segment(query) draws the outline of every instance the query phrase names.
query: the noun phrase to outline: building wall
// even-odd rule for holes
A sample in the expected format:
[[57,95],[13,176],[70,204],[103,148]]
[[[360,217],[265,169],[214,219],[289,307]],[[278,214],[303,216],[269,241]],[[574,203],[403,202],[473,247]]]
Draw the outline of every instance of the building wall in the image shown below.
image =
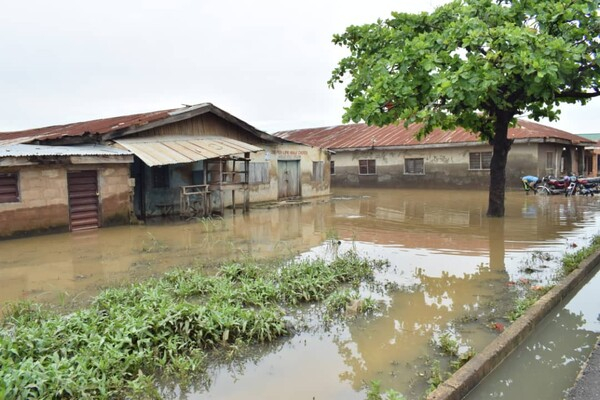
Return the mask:
[[[265,150],[250,155],[252,162],[268,162],[269,181],[264,183],[249,183],[249,203],[269,202],[278,200],[278,160],[299,160],[301,170],[300,195],[305,198],[330,194],[329,160],[329,153],[325,150],[305,145],[292,143],[278,143],[266,142],[240,127],[210,113],[139,133],[138,137],[167,136],[221,136],[252,144]],[[146,216],[160,215],[159,204],[172,204],[173,208],[168,213],[179,213],[180,186],[198,184],[200,182],[193,182],[194,171],[202,171],[205,167],[202,161],[197,163],[174,165],[168,166],[170,183],[168,188],[152,189],[152,176],[149,168],[144,168]],[[313,180],[313,162],[323,161],[323,179],[320,183]],[[224,206],[228,208],[232,204],[230,191],[223,191]],[[211,198],[213,209],[221,203],[215,193]],[[236,191],[236,204],[243,202],[243,195],[240,191]],[[139,206],[136,205],[136,213],[140,214]]]
[[[331,156],[335,166],[335,174],[331,176],[331,185],[336,186],[361,187],[379,187],[460,188],[487,189],[489,185],[489,169],[470,169],[470,153],[483,153],[492,151],[492,147],[484,144],[459,147],[449,147],[391,150],[338,151]],[[509,153],[506,172],[506,188],[519,188],[521,184],[520,178],[525,175],[536,175],[541,177],[549,174],[552,169],[556,175],[560,168],[563,144],[518,143],[513,145]],[[423,158],[424,174],[413,174],[405,172],[405,159],[419,159]],[[368,160],[375,159],[376,173],[372,175],[359,175],[359,160]],[[547,168],[547,152],[553,153],[554,166]]]
[[166,125],[139,133],[137,136],[141,137],[162,136],[219,136],[237,140],[256,145],[260,144],[261,140],[240,127],[211,113],[207,113],[189,119]]
[[[278,161],[289,160],[300,160],[300,173],[301,177],[300,186],[301,197],[306,198],[321,196],[330,194],[330,157],[328,152],[322,149],[298,144],[284,144],[260,144],[266,150],[251,154],[251,162],[269,162],[269,183],[250,183],[250,203],[273,201],[278,200],[279,180]],[[323,180],[319,182],[313,179],[313,162],[323,162]]]
[[99,198],[102,226],[128,222],[130,213],[129,164],[113,164],[108,166],[98,165],[72,166],[48,165],[30,165],[6,168],[0,168],[0,172],[19,172],[19,188],[20,202],[0,203],[0,238],[26,235],[51,231],[69,231],[69,215],[67,181],[67,171],[72,170],[84,170],[94,169],[98,170]]

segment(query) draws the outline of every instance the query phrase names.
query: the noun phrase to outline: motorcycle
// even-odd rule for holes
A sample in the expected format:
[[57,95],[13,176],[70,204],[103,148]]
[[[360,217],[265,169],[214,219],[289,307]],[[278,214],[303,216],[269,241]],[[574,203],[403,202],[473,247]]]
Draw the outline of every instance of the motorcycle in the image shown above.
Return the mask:
[[595,193],[600,193],[600,177],[594,177],[590,178],[577,178],[576,183],[577,187],[576,190],[577,194],[594,196]]
[[540,194],[549,195],[564,194],[567,196],[571,194],[574,194],[576,186],[576,177],[572,176],[573,177],[566,176],[562,179],[558,179],[551,175],[549,175],[542,178],[542,185],[538,187],[538,191]]
[[537,188],[538,192],[541,194],[550,195],[563,194],[566,196],[578,194],[581,195],[589,195],[593,196],[596,193],[600,193],[600,177],[594,178],[588,178],[572,176],[566,176],[562,179],[558,179],[550,175],[542,178],[542,185]]

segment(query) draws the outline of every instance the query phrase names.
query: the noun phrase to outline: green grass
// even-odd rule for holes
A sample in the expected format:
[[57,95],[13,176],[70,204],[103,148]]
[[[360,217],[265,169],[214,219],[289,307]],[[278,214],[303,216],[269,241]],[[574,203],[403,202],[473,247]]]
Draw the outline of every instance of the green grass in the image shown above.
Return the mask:
[[600,249],[600,235],[593,237],[589,245],[575,252],[576,253],[566,254],[562,259],[562,265],[563,273],[565,276],[569,274],[574,270],[587,258]]
[[101,399],[132,397],[137,398],[160,398],[154,382],[154,375],[169,376],[182,382],[191,374],[198,375],[206,369],[206,353],[213,349],[273,341],[288,333],[285,320],[286,309],[303,302],[322,301],[342,285],[358,288],[360,282],[373,280],[373,270],[379,264],[360,258],[355,252],[349,252],[328,263],[321,259],[288,263],[275,269],[248,263],[234,263],[223,266],[216,275],[208,276],[199,270],[177,269],[161,277],[125,287],[108,289],[98,295],[90,306],[65,315],[32,303],[18,303],[5,306],[0,332],[0,399],[54,398]]

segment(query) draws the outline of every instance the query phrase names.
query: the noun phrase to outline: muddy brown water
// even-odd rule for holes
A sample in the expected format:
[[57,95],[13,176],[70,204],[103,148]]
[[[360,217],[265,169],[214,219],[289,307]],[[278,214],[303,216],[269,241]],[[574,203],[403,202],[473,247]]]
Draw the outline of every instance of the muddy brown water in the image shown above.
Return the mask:
[[[84,302],[104,287],[143,279],[178,266],[215,265],[228,259],[330,256],[353,248],[365,257],[389,259],[390,267],[378,273],[377,280],[386,284],[385,292],[362,291],[381,301],[380,310],[373,316],[348,318],[329,327],[311,320],[294,336],[257,350],[247,358],[228,364],[214,365],[185,395],[191,399],[238,399],[261,398],[316,399],[365,399],[367,383],[375,380],[412,398],[421,398],[428,386],[427,379],[440,350],[431,343],[443,331],[452,331],[463,346],[480,350],[498,334],[489,325],[501,320],[520,286],[551,283],[561,256],[586,244],[600,229],[600,197],[528,196],[521,192],[507,192],[505,219],[486,218],[487,192],[477,191],[386,190],[335,190],[333,196],[299,204],[251,210],[249,214],[228,214],[222,219],[183,222],[173,219],[154,224],[109,228],[86,232],[49,235],[0,242],[0,302],[22,299],[55,303]],[[165,397],[178,397],[182,392],[176,387],[171,393],[166,388]],[[330,244],[331,237],[340,241],[339,248]],[[297,324],[304,317],[291,316]]]

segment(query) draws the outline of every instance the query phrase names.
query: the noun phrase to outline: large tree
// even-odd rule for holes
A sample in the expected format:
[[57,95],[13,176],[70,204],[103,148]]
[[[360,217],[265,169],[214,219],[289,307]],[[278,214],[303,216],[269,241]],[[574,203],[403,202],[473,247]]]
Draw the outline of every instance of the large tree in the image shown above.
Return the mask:
[[561,102],[584,104],[600,93],[599,85],[600,67],[597,52],[600,42],[599,0],[454,0],[429,13],[414,14],[392,13],[392,18],[371,24],[347,27],[345,33],[334,36],[333,42],[350,50],[350,55],[340,61],[329,82],[331,87],[350,78],[344,94],[350,103],[345,109],[344,122],[352,121],[381,126],[402,121],[406,124],[423,123],[419,138],[436,128],[449,129],[460,125],[493,146],[490,175],[488,216],[500,217],[504,216],[505,168],[512,141],[507,136],[509,126],[522,114],[538,121],[542,116],[555,121],[561,111],[557,108]]

